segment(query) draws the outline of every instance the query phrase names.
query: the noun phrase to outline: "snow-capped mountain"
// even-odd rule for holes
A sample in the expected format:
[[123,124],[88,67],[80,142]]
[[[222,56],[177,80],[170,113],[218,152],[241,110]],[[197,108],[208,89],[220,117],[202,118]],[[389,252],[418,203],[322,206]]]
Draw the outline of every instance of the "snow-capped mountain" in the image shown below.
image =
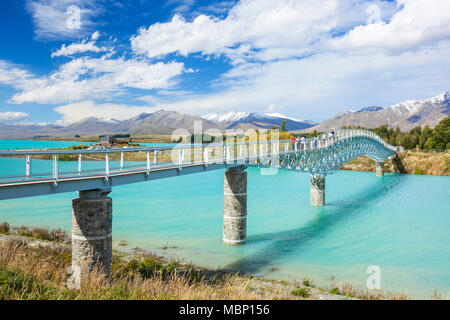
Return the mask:
[[422,127],[427,124],[431,127],[435,126],[444,118],[450,114],[450,93],[447,91],[435,97],[422,100],[410,100],[383,108],[374,106],[362,108],[357,111],[350,110],[340,113],[316,126],[309,128],[305,131],[310,131],[315,130],[323,132],[332,129],[338,129],[344,126],[361,126],[369,128],[373,128],[386,124],[391,127],[399,127],[402,131],[406,131],[418,126]]
[[225,122],[229,122],[238,121],[248,116],[251,113],[242,112],[238,112],[230,111],[232,112],[224,113],[225,114],[212,113],[202,117],[205,119],[216,123]]
[[214,122],[220,127],[228,129],[240,128],[245,130],[251,128],[257,128],[270,129],[274,126],[280,126],[284,120],[287,120],[285,127],[287,131],[296,130],[300,130],[308,128],[317,124],[316,122],[305,120],[300,120],[282,115],[278,113],[265,113],[267,114],[258,113],[232,112],[234,111],[222,114],[214,113],[203,116],[204,119]]

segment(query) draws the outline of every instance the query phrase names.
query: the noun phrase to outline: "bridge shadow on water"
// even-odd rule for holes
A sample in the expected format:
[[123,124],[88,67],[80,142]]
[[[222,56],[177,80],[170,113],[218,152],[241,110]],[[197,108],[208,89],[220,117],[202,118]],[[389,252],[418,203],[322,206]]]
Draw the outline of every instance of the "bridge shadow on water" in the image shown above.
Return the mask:
[[296,252],[310,240],[327,231],[332,226],[336,224],[352,217],[361,209],[365,207],[369,204],[380,200],[388,194],[404,180],[404,176],[398,174],[388,175],[376,182],[376,185],[362,190],[358,193],[353,195],[351,201],[345,201],[331,209],[322,207],[317,208],[318,215],[303,227],[274,233],[268,233],[247,237],[247,244],[264,241],[270,241],[270,244],[258,251],[244,258],[238,260],[224,267],[224,269],[236,271],[243,273],[254,274],[272,265],[283,257]]

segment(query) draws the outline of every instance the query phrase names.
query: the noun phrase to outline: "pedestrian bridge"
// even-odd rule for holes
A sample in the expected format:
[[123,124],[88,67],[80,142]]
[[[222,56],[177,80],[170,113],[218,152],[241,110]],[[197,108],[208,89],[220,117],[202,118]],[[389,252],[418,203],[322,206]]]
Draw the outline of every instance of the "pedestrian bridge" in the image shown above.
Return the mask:
[[[325,205],[325,177],[350,160],[365,155],[375,160],[377,164],[377,176],[383,176],[385,160],[395,155],[398,149],[388,144],[370,130],[338,130],[333,136],[325,135],[296,142],[276,140],[274,136],[268,141],[238,141],[230,143],[192,144],[181,144],[153,147],[135,147],[117,149],[67,150],[24,150],[0,151],[0,158],[4,163],[0,170],[0,200],[78,191],[80,196],[73,201],[73,225],[72,236],[73,264],[84,270],[90,270],[98,261],[106,273],[111,269],[112,247],[111,237],[112,199],[106,196],[115,186],[213,170],[226,169],[224,181],[224,216],[223,241],[227,244],[240,244],[246,242],[247,188],[247,174],[245,170],[248,166],[259,167],[267,174],[275,174],[277,170],[294,170],[311,174],[311,205]],[[8,167],[8,161],[18,161],[17,157],[23,159],[23,167],[17,170],[17,165]],[[88,264],[82,267],[82,262]]]

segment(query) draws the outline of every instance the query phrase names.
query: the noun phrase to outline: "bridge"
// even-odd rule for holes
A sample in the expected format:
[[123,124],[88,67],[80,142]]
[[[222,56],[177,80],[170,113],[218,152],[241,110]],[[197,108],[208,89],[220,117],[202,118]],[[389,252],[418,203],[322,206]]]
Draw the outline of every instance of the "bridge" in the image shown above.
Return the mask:
[[325,177],[350,160],[365,155],[376,161],[376,175],[380,177],[384,176],[384,161],[396,155],[398,149],[388,144],[370,130],[338,130],[333,136],[323,135],[299,142],[283,141],[272,139],[268,141],[238,141],[230,143],[190,144],[182,144],[154,147],[135,147],[115,149],[69,150],[24,150],[0,151],[0,158],[4,161],[22,161],[16,158],[23,158],[23,168],[18,172],[4,164],[0,178],[0,200],[78,191],[79,197],[73,200],[72,229],[72,266],[79,271],[79,278],[98,264],[106,273],[111,273],[112,253],[112,199],[107,196],[115,186],[155,180],[170,177],[207,171],[224,169],[224,196],[223,243],[231,245],[244,244],[246,239],[247,193],[247,175],[246,168],[252,166],[267,170],[265,174],[272,174],[279,170],[293,170],[311,174],[311,190],[310,199],[311,205],[320,206],[325,204]]

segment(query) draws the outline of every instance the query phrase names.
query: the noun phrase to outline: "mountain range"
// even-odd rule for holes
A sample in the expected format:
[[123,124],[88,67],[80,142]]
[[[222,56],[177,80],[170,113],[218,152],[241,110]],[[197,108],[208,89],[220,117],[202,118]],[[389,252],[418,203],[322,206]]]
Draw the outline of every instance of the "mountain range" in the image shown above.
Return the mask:
[[338,129],[344,126],[360,126],[370,128],[374,128],[386,124],[390,127],[394,128],[398,127],[403,131],[407,131],[418,126],[422,127],[426,125],[433,127],[439,123],[444,118],[450,114],[450,93],[447,91],[435,97],[422,100],[411,100],[396,104],[385,108],[376,106],[365,107],[356,111],[352,110],[348,110],[340,113],[325,121],[304,131],[309,132],[315,130],[321,132],[325,132],[334,129]]
[[215,128],[223,130],[241,128],[245,130],[249,128],[265,128],[269,129],[275,126],[280,126],[284,120],[288,120],[286,124],[286,130],[301,130],[318,124],[310,121],[295,120],[278,114],[240,113],[229,113],[225,115],[209,115],[202,117],[171,111],[160,110],[153,113],[143,113],[135,117],[121,121],[112,119],[101,119],[94,117],[89,117],[65,126],[53,125],[14,125],[0,124],[0,138],[12,139],[44,137],[46,136],[55,137],[68,137],[77,135],[84,136],[92,136],[104,134],[108,134],[129,133],[133,135],[154,135],[163,134],[170,135],[175,130],[181,128],[193,132],[194,122],[202,121],[202,130]]
[[104,134],[127,133],[134,135],[150,135],[165,134],[169,135],[178,128],[183,128],[193,132],[194,122],[201,121],[203,130],[214,128],[223,129],[239,129],[260,128],[269,129],[275,126],[280,127],[286,119],[285,130],[299,132],[309,132],[315,130],[323,132],[333,129],[338,129],[344,126],[361,126],[371,128],[386,124],[391,127],[398,127],[403,131],[409,130],[414,127],[428,125],[432,128],[450,113],[450,92],[445,92],[435,97],[422,100],[410,100],[387,107],[369,106],[356,110],[349,110],[342,112],[327,120],[320,123],[292,118],[278,113],[262,113],[230,112],[222,114],[214,113],[202,117],[171,111],[160,110],[153,113],[144,113],[126,120],[102,119],[94,117],[89,117],[65,126],[53,124],[44,125],[32,124],[0,124],[0,138],[7,139],[21,139],[48,136],[52,137],[91,136]]
[[270,129],[277,125],[279,128],[286,119],[285,129],[288,131],[300,130],[308,128],[318,124],[312,121],[306,120],[300,120],[292,118],[276,113],[264,113],[266,114],[259,113],[231,112],[220,114],[215,113],[209,114],[203,117],[205,119],[216,123],[219,127],[227,129],[241,129],[246,130],[251,128],[256,129],[261,128]]

